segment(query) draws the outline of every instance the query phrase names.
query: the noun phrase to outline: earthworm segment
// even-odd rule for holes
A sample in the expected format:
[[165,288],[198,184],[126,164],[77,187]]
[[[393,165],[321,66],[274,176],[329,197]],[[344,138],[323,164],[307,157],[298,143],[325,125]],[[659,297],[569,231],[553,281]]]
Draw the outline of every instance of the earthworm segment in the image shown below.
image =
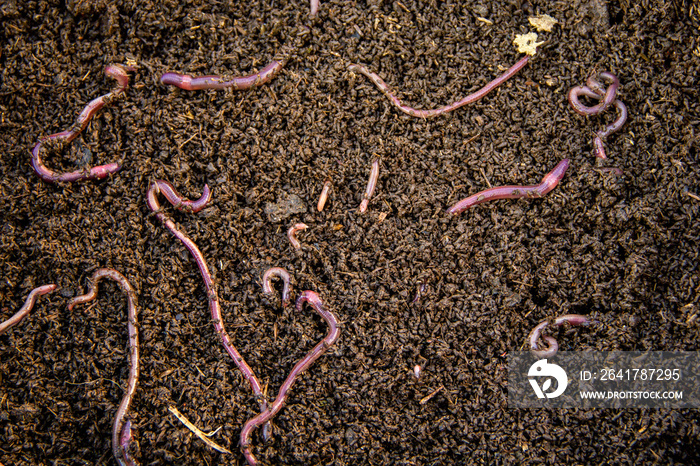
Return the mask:
[[[618,111],[618,118],[602,130],[597,132],[594,141],[597,157],[603,159],[607,158],[604,146],[605,139],[611,134],[619,130],[625,123],[628,115],[627,108],[622,102],[618,100],[616,94],[619,87],[619,79],[613,74],[609,72],[603,72],[598,75],[611,83],[606,89],[595,77],[588,77],[586,86],[577,86],[571,89],[568,94],[568,100],[574,111],[584,116],[590,116],[599,114],[605,111],[610,105],[614,105]],[[591,107],[586,106],[580,102],[581,95],[601,102]]]
[[370,175],[366,189],[362,200],[359,209],[360,213],[364,213],[367,209],[369,204],[370,199],[374,192],[378,180],[379,172],[379,161],[377,158],[372,164]]
[[303,223],[296,223],[289,229],[287,235],[290,242],[295,250],[301,250],[301,243],[297,240],[296,236],[297,232],[307,229],[309,227]]
[[136,389],[139,375],[139,345],[137,327],[137,301],[135,293],[127,279],[120,273],[112,269],[98,269],[93,274],[88,292],[84,295],[73,298],[68,304],[68,309],[72,310],[76,304],[82,304],[94,300],[97,295],[97,284],[101,279],[106,278],[116,281],[127,295],[128,311],[128,322],[130,365],[127,387],[124,396],[116,413],[113,425],[112,444],[114,457],[120,466],[133,466],[137,464],[130,456],[128,451],[131,439],[131,426],[130,421],[124,419],[129,409],[133,395]]
[[20,310],[8,319],[0,323],[0,336],[12,327],[17,324],[29,314],[35,305],[37,298],[46,294],[53,292],[57,287],[54,283],[48,285],[44,285],[36,288],[31,291]]
[[273,277],[281,278],[284,284],[282,295],[282,302],[285,307],[288,304],[290,299],[290,283],[291,279],[289,273],[285,269],[278,267],[272,267],[265,272],[262,277],[263,285],[263,292],[266,294],[270,294],[275,293],[271,283]]
[[161,180],[155,180],[150,186],[147,196],[147,202],[149,207],[155,214],[158,219],[188,250],[196,262],[205,285],[211,317],[216,331],[220,338],[224,347],[250,385],[262,413],[267,410],[267,402],[258,379],[250,367],[232,343],[230,338],[224,326],[217,290],[205,259],[198,247],[186,234],[178,229],[173,220],[168,217],[161,209],[157,195],[162,194],[174,207],[181,211],[195,213],[205,208],[211,198],[211,192],[206,184],[201,198],[195,201],[188,200],[179,194],[169,182]]
[[[168,72],[162,75],[160,79],[162,84],[175,86],[181,89],[189,91],[202,90],[216,90],[231,89],[236,91],[253,89],[269,82],[280,72],[291,57],[293,53],[301,44],[301,40],[310,33],[310,29],[302,26],[293,41],[294,44],[283,46],[270,63],[263,67],[259,72],[244,76],[234,77],[229,79],[225,77],[216,75],[194,76],[172,72]],[[314,4],[312,0],[312,16],[316,15],[313,9]]]
[[564,159],[550,172],[545,175],[542,181],[539,185],[529,186],[501,186],[488,189],[475,194],[458,202],[449,209],[448,212],[454,214],[460,213],[475,205],[492,200],[504,199],[529,198],[539,198],[544,196],[556,187],[563,177],[569,165],[569,159]]
[[124,94],[128,85],[128,71],[134,71],[135,67],[113,64],[105,68],[106,75],[117,80],[118,86],[109,93],[92,100],[82,111],[73,125],[68,130],[41,138],[32,151],[32,166],[39,177],[48,182],[72,182],[89,179],[104,179],[109,175],[117,172],[121,167],[116,163],[111,163],[87,169],[64,173],[57,173],[46,167],[42,160],[42,154],[50,150],[57,151],[62,149],[76,138],[87,126],[96,113],[105,106],[111,104]]
[[547,336],[541,338],[547,343],[547,347],[541,347],[538,342],[542,331],[549,326],[559,327],[566,323],[573,325],[589,325],[591,322],[587,317],[576,314],[568,314],[557,318],[552,321],[546,320],[537,325],[531,332],[528,338],[532,354],[539,358],[549,358],[554,356],[557,352],[559,348],[557,341],[553,337]]
[[427,118],[437,116],[457,109],[461,107],[478,101],[504,82],[521,70],[529,62],[529,56],[525,56],[503,74],[487,84],[479,90],[458,101],[440,108],[428,110],[419,110],[408,106],[402,103],[398,97],[394,94],[386,83],[377,75],[364,66],[356,64],[352,64],[347,67],[349,71],[362,74],[371,80],[375,85],[389,100],[393,105],[401,111],[411,116],[422,118]]
[[296,309],[299,313],[307,301],[314,309],[327,323],[329,330],[325,338],[320,342],[296,364],[280,388],[276,398],[267,411],[262,412],[245,423],[240,435],[240,445],[243,453],[249,465],[258,465],[256,458],[250,450],[251,433],[259,426],[268,422],[280,411],[283,406],[289,391],[298,377],[331,346],[335,343],[339,336],[337,320],[334,314],[326,309],[317,294],[312,291],[304,291],[296,301]]

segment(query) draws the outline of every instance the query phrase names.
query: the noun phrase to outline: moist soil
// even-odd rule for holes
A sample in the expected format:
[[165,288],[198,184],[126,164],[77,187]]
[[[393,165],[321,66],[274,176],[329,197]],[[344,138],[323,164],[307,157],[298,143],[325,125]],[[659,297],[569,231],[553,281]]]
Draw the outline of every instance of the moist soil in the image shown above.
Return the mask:
[[[197,214],[178,212],[163,200],[163,210],[201,248],[215,279],[227,331],[273,400],[288,372],[326,333],[324,321],[307,306],[299,313],[262,294],[261,275],[272,266],[284,267],[292,276],[293,296],[313,289],[340,321],[341,338],[295,384],[266,444],[255,431],[251,448],[262,464],[695,464],[700,454],[699,412],[685,409],[508,409],[507,354],[528,348],[526,338],[537,322],[568,313],[585,314],[597,324],[553,331],[563,350],[698,350],[700,173],[698,160],[700,48],[698,2],[600,1],[322,1],[317,19],[310,18],[308,3],[280,1],[8,1],[0,5],[0,212],[0,318],[11,317],[34,287],[55,282],[57,291],[40,299],[29,317],[0,337],[0,464],[9,465],[115,464],[111,449],[112,422],[128,378],[126,301],[117,284],[101,281],[99,299],[68,312],[67,300],[85,292],[94,269],[110,266],[126,276],[138,294],[141,377],[128,417],[133,425],[133,455],[142,464],[212,465],[245,463],[238,447],[240,429],[259,409],[250,389],[214,331],[202,278],[189,252],[155,217],[145,202],[149,183],[162,178],[193,200],[208,183],[214,195],[208,207]],[[87,103],[115,86],[102,72],[111,63],[135,63],[126,96],[99,113],[69,148],[45,155],[47,166],[62,172],[117,161],[123,169],[106,180],[49,184],[34,175],[29,153],[40,137],[68,129]],[[483,86],[521,58],[512,43],[516,35],[534,31],[527,17],[545,13],[559,20],[527,66],[484,99],[440,117],[424,120],[400,113],[366,77],[348,72],[348,64],[361,63],[380,75],[407,105],[428,109],[454,102]],[[615,108],[588,119],[571,111],[566,92],[602,70],[616,74],[622,83],[617,95],[630,111],[625,126],[607,139],[607,161],[594,157],[593,135],[616,118]],[[241,76],[262,70],[283,48],[294,50],[284,69],[268,84],[246,91],[185,91],[159,83],[164,71]],[[498,200],[451,216],[445,210],[458,200],[494,185],[536,184],[564,157],[572,162],[561,184],[543,199]],[[231,454],[211,450],[168,411],[172,405]],[[380,159],[379,181],[366,213],[358,212],[373,161]],[[299,221],[310,227],[298,234],[302,250],[291,247],[286,230]],[[321,213],[315,205],[325,180],[333,182],[328,202]]]

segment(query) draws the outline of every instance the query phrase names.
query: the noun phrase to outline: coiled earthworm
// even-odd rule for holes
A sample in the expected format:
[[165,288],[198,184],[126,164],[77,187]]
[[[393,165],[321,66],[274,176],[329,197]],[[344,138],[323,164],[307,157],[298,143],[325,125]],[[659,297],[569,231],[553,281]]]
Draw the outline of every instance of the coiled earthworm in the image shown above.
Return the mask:
[[32,166],[39,177],[48,182],[72,182],[89,179],[103,179],[119,170],[121,166],[115,162],[95,167],[88,170],[81,170],[65,173],[57,173],[45,166],[42,160],[42,152],[49,150],[60,150],[75,139],[86,127],[95,114],[105,106],[112,103],[125,92],[128,85],[128,71],[135,71],[135,67],[113,64],[105,68],[106,75],[117,80],[118,86],[109,93],[92,100],[79,115],[72,127],[65,131],[41,138],[32,151]]
[[375,189],[378,178],[379,172],[379,161],[377,158],[373,163],[365,193],[361,202],[359,209],[360,213],[364,213],[368,207],[370,199]]
[[296,223],[289,229],[287,235],[289,240],[292,245],[296,250],[300,250],[301,246],[300,242],[296,238],[296,232],[307,229],[309,227],[303,223]]
[[[568,94],[568,100],[574,111],[584,116],[589,116],[596,115],[603,112],[612,104],[618,109],[618,118],[602,130],[597,132],[594,141],[594,145],[597,157],[603,159],[607,158],[604,146],[604,140],[611,134],[619,130],[625,123],[628,115],[627,108],[622,102],[617,99],[616,93],[619,86],[619,81],[617,77],[609,72],[601,72],[600,77],[611,82],[607,89],[598,81],[593,77],[589,77],[586,86],[577,86],[571,89]],[[581,95],[601,101],[598,105],[587,107],[580,102]]]
[[195,243],[184,233],[177,228],[173,220],[168,217],[161,209],[158,199],[158,194],[162,194],[178,210],[194,213],[198,212],[206,206],[212,197],[207,184],[204,188],[202,196],[197,201],[191,201],[181,196],[169,182],[162,180],[156,180],[150,185],[147,196],[147,203],[158,219],[188,250],[193,257],[198,267],[206,288],[208,303],[215,330],[220,337],[224,348],[233,360],[250,386],[262,412],[267,411],[267,401],[263,393],[258,379],[250,367],[232,343],[230,338],[225,328],[221,312],[217,290],[203,255]]
[[427,110],[420,110],[404,105],[396,95],[394,95],[388,85],[376,74],[370,71],[364,66],[356,64],[349,65],[348,70],[352,72],[358,72],[364,75],[372,81],[376,86],[390,101],[393,105],[403,112],[414,117],[425,118],[433,117],[446,113],[477,101],[485,96],[501,84],[514,75],[527,64],[529,60],[529,56],[525,56],[500,76],[493,80],[477,91],[458,101],[440,108]]
[[325,182],[320,195],[317,206],[317,210],[320,212],[323,210],[326,203],[331,186],[331,181],[329,180]]
[[12,327],[19,323],[20,321],[30,313],[34,306],[38,297],[52,292],[58,287],[54,284],[48,284],[50,285],[45,285],[35,288],[30,292],[23,305],[12,317],[0,323],[0,335],[4,333]]
[[529,336],[529,342],[531,349],[531,353],[538,358],[547,358],[552,357],[557,353],[559,346],[557,342],[553,337],[547,336],[541,338],[547,343],[547,347],[542,348],[537,344],[543,330],[550,325],[557,327],[567,323],[571,325],[587,325],[592,322],[585,316],[574,314],[568,314],[554,319],[554,321],[546,320],[537,325],[531,332]]
[[273,277],[280,277],[283,281],[282,303],[285,307],[289,303],[290,295],[290,283],[291,279],[289,273],[285,269],[278,267],[272,267],[265,272],[262,278],[263,284],[263,293],[268,294],[275,293],[271,282]]
[[454,214],[460,213],[475,205],[488,201],[502,199],[513,199],[525,197],[530,198],[537,198],[542,197],[555,188],[563,177],[569,165],[569,159],[564,159],[550,172],[545,175],[539,185],[529,186],[501,186],[488,189],[475,194],[458,202],[449,209],[448,212]]
[[120,273],[115,270],[103,268],[95,271],[90,281],[89,291],[84,295],[73,298],[68,304],[68,310],[72,310],[76,304],[82,304],[94,300],[97,295],[97,286],[100,279],[107,278],[116,281],[127,295],[128,311],[128,322],[130,365],[127,387],[114,419],[112,438],[112,447],[114,456],[119,466],[133,466],[137,463],[129,456],[128,451],[131,438],[131,422],[123,420],[128,410],[137,385],[139,374],[139,345],[137,327],[137,299],[135,293],[127,279]]
[[327,323],[329,330],[325,338],[320,342],[301,360],[296,364],[280,388],[276,398],[268,410],[259,414],[246,422],[240,434],[240,446],[248,464],[252,466],[257,464],[257,460],[250,450],[250,437],[253,430],[267,422],[279,412],[283,406],[289,391],[299,375],[303,372],[331,346],[335,343],[339,336],[339,331],[335,315],[324,307],[319,297],[315,292],[306,290],[300,295],[296,302],[296,310],[300,313],[305,302],[309,303],[314,309]]
[[163,74],[160,79],[162,84],[175,86],[181,89],[190,91],[211,89],[220,90],[230,88],[234,90],[245,90],[257,87],[266,83],[273,79],[281,70],[290,58],[294,50],[300,46],[299,40],[309,34],[310,28],[303,26],[296,35],[294,44],[284,46],[268,65],[258,72],[246,76],[236,77],[228,80],[222,76],[212,75],[194,77],[190,75],[171,72]]

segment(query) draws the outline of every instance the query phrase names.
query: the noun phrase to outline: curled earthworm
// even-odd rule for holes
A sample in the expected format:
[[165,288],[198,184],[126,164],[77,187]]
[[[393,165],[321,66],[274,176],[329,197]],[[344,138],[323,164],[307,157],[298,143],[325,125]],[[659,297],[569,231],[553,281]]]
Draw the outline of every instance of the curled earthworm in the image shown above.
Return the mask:
[[54,284],[47,285],[44,285],[33,289],[26,299],[22,307],[10,318],[0,323],[0,335],[4,333],[19,322],[30,313],[34,306],[38,297],[52,292],[58,287]]
[[[625,123],[628,115],[627,108],[622,102],[617,99],[616,93],[619,86],[619,80],[616,76],[609,72],[601,72],[600,77],[611,82],[607,89],[602,84],[593,77],[589,77],[586,86],[577,86],[571,89],[568,94],[568,100],[574,111],[584,116],[590,116],[599,114],[606,110],[611,104],[617,108],[618,112],[618,118],[602,130],[598,131],[594,140],[594,144],[596,152],[596,157],[603,159],[607,158],[604,147],[604,140],[611,134],[619,130]],[[591,107],[586,106],[579,101],[582,95],[593,99],[600,100],[600,103]]]
[[301,246],[300,242],[296,238],[296,232],[307,229],[309,227],[303,223],[296,223],[289,229],[287,235],[289,240],[292,245],[296,250],[300,250]]
[[370,199],[375,189],[378,178],[379,172],[379,161],[378,159],[373,162],[365,193],[361,202],[359,209],[360,213],[364,213],[368,207]]
[[501,186],[488,189],[475,194],[458,202],[447,211],[453,214],[458,214],[475,205],[488,201],[500,199],[513,199],[525,197],[530,198],[537,198],[542,197],[555,188],[563,177],[569,165],[569,159],[564,159],[550,172],[545,175],[539,185],[529,186]]
[[364,75],[372,81],[376,86],[390,101],[393,105],[403,112],[414,117],[425,118],[433,117],[446,113],[477,101],[485,96],[490,92],[515,74],[527,64],[529,60],[529,56],[525,56],[500,76],[493,80],[477,91],[458,101],[440,108],[427,110],[420,110],[404,105],[396,95],[394,95],[388,85],[376,74],[370,71],[364,66],[356,64],[349,65],[348,70],[352,72],[358,72]]
[[73,125],[68,130],[41,138],[32,151],[32,166],[39,177],[48,182],[72,182],[89,179],[103,179],[119,170],[121,166],[116,163],[111,163],[94,167],[88,170],[84,169],[66,173],[57,173],[45,166],[42,160],[42,152],[49,150],[60,150],[75,139],[86,127],[95,114],[105,106],[111,104],[124,94],[128,85],[128,71],[135,71],[135,67],[113,64],[105,68],[106,75],[117,80],[118,86],[109,93],[92,100],[81,112]]
[[576,314],[568,314],[557,318],[554,321],[546,320],[537,325],[531,332],[529,336],[529,342],[531,349],[531,353],[538,358],[548,358],[552,357],[557,353],[559,346],[557,342],[553,337],[547,336],[541,338],[547,343],[547,347],[542,348],[538,345],[538,341],[541,335],[542,330],[551,325],[556,327],[561,326],[565,323],[572,325],[589,325],[591,322],[587,317]]
[[326,203],[331,186],[331,181],[329,180],[325,182],[320,195],[317,206],[317,210],[320,212],[323,210]]
[[116,281],[127,295],[128,311],[128,322],[130,365],[127,387],[114,419],[112,438],[112,447],[114,456],[119,466],[135,466],[135,461],[127,454],[131,438],[131,426],[130,421],[124,419],[130,406],[131,401],[137,385],[139,374],[139,345],[137,327],[137,299],[135,293],[127,279],[120,273],[112,269],[103,268],[95,271],[90,281],[90,288],[86,294],[72,299],[68,304],[68,310],[72,310],[76,304],[82,304],[94,300],[97,295],[97,285],[100,279],[107,278]]
[[268,294],[274,293],[271,282],[273,277],[277,277],[282,279],[284,284],[282,295],[282,302],[285,307],[289,303],[290,295],[290,275],[285,269],[278,267],[272,267],[265,272],[262,277],[263,285],[263,293]]
[[262,412],[245,423],[240,435],[240,446],[248,464],[252,466],[257,464],[257,460],[250,450],[250,437],[253,430],[267,422],[279,412],[283,406],[289,391],[299,375],[303,372],[331,346],[335,343],[339,336],[339,331],[336,318],[333,313],[325,309],[319,297],[315,292],[306,290],[300,295],[296,302],[296,310],[300,313],[305,302],[309,303],[314,309],[327,323],[329,330],[325,338],[320,342],[296,364],[280,388],[277,397],[271,405],[269,410]]
[[[212,197],[207,184],[204,188],[202,196],[197,201],[191,201],[181,196],[169,182],[162,180],[156,180],[150,185],[147,195],[147,203],[158,219],[176,238],[180,240],[192,255],[198,267],[206,288],[208,303],[215,330],[220,337],[223,345],[227,352],[234,361],[251,388],[262,413],[267,410],[267,401],[262,391],[259,381],[250,367],[232,343],[224,325],[217,291],[205,259],[198,247],[187,235],[178,229],[173,220],[168,217],[161,209],[157,195],[162,194],[173,206],[182,211],[194,213],[198,212],[206,206]],[[263,433],[267,434],[267,427]]]
[[262,85],[272,80],[282,69],[290,58],[294,50],[300,46],[299,40],[310,33],[309,27],[301,27],[300,32],[297,34],[293,45],[284,46],[268,65],[258,72],[246,76],[236,77],[229,79],[216,75],[211,75],[194,77],[190,75],[171,72],[167,72],[161,76],[160,80],[162,84],[175,86],[181,89],[190,91],[211,89],[220,90],[229,88],[237,91],[251,89]]

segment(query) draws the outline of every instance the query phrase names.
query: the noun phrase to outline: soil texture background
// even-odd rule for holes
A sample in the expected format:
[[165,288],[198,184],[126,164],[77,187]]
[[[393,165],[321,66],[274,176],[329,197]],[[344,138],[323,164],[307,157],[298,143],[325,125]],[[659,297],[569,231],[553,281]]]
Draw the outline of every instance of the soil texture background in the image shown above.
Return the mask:
[[[209,207],[196,214],[180,213],[163,201],[164,209],[201,249],[215,277],[226,329],[272,399],[294,364],[326,334],[325,323],[307,307],[300,314],[263,295],[260,276],[271,266],[285,267],[293,276],[293,297],[305,290],[315,290],[341,323],[340,340],[296,382],[266,444],[254,433],[252,450],[263,464],[696,464],[700,451],[698,410],[516,410],[507,408],[507,352],[527,349],[526,338],[537,322],[567,313],[587,314],[599,324],[552,332],[564,350],[698,350],[700,301],[700,166],[698,162],[700,45],[698,4],[685,1],[322,1],[317,19],[309,18],[309,3],[285,1],[203,1],[9,0],[0,5],[0,319],[11,317],[34,287],[55,282],[58,291],[42,298],[24,321],[0,337],[0,463],[6,466],[112,464],[111,425],[129,373],[125,297],[115,283],[101,282],[98,300],[68,312],[67,300],[84,292],[94,269],[110,266],[125,275],[138,294],[142,374],[129,414],[134,430],[134,455],[142,465],[195,465],[244,464],[237,442],[242,426],[258,409],[251,390],[222,346],[211,322],[204,285],[191,255],[148,209],[145,195],[152,180],[163,179],[194,200],[208,183],[214,193]],[[136,63],[125,97],[99,113],[67,150],[47,155],[46,165],[61,172],[118,160],[123,170],[103,181],[48,184],[33,174],[29,153],[40,137],[68,129],[87,103],[115,86],[102,72],[107,64]],[[534,31],[527,18],[544,12],[560,21],[524,69],[479,102],[433,119],[417,119],[399,112],[366,77],[348,72],[348,64],[361,63],[380,75],[407,105],[430,109],[458,100],[484,85],[522,58],[512,43],[516,35]],[[593,134],[616,118],[614,108],[589,119],[572,112],[566,93],[594,73],[608,70],[620,78],[618,97],[630,110],[627,123],[607,140],[607,161],[593,157]],[[292,58],[270,83],[248,91],[185,91],[160,84],[164,72],[237,76],[256,72],[294,43]],[[451,216],[445,210],[459,200],[493,185],[536,184],[565,157],[572,163],[560,185],[543,199],[494,201]],[[169,413],[168,406],[175,407],[232,454],[219,453],[206,446]],[[366,213],[358,212],[373,160],[380,159],[380,178]],[[303,248],[295,252],[285,232],[298,221],[310,227],[297,235]],[[328,203],[321,213],[315,205],[325,180],[333,181]],[[424,368],[418,381],[412,374],[415,365]]]

